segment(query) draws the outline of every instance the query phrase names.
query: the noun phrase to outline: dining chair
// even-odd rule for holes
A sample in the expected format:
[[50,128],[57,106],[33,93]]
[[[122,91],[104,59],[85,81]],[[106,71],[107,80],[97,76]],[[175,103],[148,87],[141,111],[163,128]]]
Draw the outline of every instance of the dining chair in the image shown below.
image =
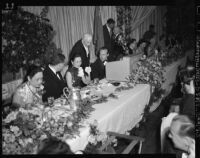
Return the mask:
[[141,153],[142,145],[142,144],[145,140],[145,139],[141,137],[128,135],[122,134],[121,134],[114,132],[108,131],[107,134],[109,137],[109,138],[103,146],[98,149],[99,153],[102,154],[117,154],[117,152],[114,148],[114,147],[111,146],[112,141],[116,138],[118,138],[128,140],[130,141],[130,144],[124,149],[123,150],[120,154],[129,154],[132,150],[137,145],[139,144],[139,148],[137,152],[139,154]]

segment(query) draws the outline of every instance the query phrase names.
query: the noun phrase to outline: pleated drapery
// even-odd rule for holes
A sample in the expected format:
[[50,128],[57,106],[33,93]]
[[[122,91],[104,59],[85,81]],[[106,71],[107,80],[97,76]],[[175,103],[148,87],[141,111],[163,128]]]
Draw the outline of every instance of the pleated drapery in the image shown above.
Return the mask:
[[[136,19],[135,22],[133,18],[133,22],[132,31],[131,37],[136,39],[138,41],[141,37],[142,39],[143,34],[148,30],[149,30],[149,25],[151,25],[151,24],[155,25],[155,30],[157,34],[157,39],[158,41],[159,36],[164,33],[163,27],[165,24],[164,14],[166,13],[166,8],[167,7],[163,6],[144,6],[148,8],[144,8],[140,7],[137,9],[135,9],[135,15],[132,16]],[[136,20],[138,19],[137,16],[140,17],[141,20]],[[139,12],[140,12],[141,15],[139,15]],[[138,11],[139,9],[140,11]],[[146,10],[148,11],[145,11]],[[134,15],[134,12],[133,13]]]
[[[52,25],[56,33],[54,40],[57,46],[63,50],[63,54],[65,55],[67,59],[70,51],[75,43],[77,41],[82,37],[84,33],[88,33],[93,34],[93,30],[94,12],[95,6],[50,6],[49,9],[49,13],[48,11],[47,17]],[[100,6],[101,16],[103,25],[105,24],[108,18],[112,18],[115,20],[117,19],[116,10],[115,6]],[[23,9],[32,13],[39,15],[42,10],[45,6],[24,6]],[[95,54],[94,53],[94,45],[92,45],[90,49],[91,55],[91,62],[93,62],[96,58]]]

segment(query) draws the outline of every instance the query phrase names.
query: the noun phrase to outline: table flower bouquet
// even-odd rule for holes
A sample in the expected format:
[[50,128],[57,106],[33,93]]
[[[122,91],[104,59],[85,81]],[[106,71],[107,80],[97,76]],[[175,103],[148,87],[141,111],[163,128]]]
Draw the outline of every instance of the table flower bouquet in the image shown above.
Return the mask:
[[156,60],[150,58],[146,58],[144,55],[137,63],[137,65],[136,69],[133,70],[128,78],[128,80],[130,83],[137,84],[150,84],[151,86],[151,92],[154,96],[154,101],[157,101],[161,96],[164,92],[165,91],[161,88],[162,84],[165,80],[164,75],[163,77],[164,70],[160,62]]
[[[85,152],[88,153],[92,154],[92,153],[96,154],[101,152],[101,147],[107,142],[108,138],[107,134],[103,132],[101,132],[98,128],[98,124],[97,120],[93,120],[95,121],[91,124],[90,125],[90,135],[88,137],[88,143],[85,149]],[[117,145],[117,139],[115,139],[110,143],[112,143],[114,147],[115,146]]]
[[[59,107],[55,107],[47,108],[42,109],[34,107],[35,108],[29,109],[20,108],[8,114],[6,118],[2,122],[2,144],[3,154],[33,154],[37,152],[37,147],[41,140],[45,139],[49,136],[54,136],[60,139],[65,140],[74,137],[79,134],[79,128],[83,127],[82,123],[84,119],[88,118],[90,114],[95,108],[92,107],[93,103],[90,99],[86,98],[86,99],[80,101],[78,107],[76,111],[67,111],[63,106]],[[59,108],[63,108],[60,111]]]
[[38,110],[35,109],[31,110],[26,110],[22,108],[19,109],[19,110],[11,112],[3,121],[2,124],[2,148],[3,154],[31,154],[36,152],[39,141],[46,138],[48,136],[39,128],[41,125],[40,118],[40,114]]
[[128,81],[134,84],[142,83],[143,84],[150,84],[156,88],[160,88],[162,84],[165,80],[163,76],[164,69],[163,68],[160,62],[149,58],[143,57],[137,63],[137,68],[132,71],[130,76],[128,77]]

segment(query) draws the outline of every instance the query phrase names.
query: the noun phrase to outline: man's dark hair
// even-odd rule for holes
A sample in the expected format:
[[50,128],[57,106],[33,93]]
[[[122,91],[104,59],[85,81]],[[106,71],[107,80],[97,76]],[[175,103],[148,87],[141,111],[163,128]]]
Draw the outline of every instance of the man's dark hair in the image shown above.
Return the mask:
[[149,27],[149,29],[151,29],[155,28],[155,25],[151,24]]
[[134,38],[132,38],[132,40],[131,38],[127,44],[127,46],[131,46],[129,45],[136,41],[136,39]]
[[107,24],[115,24],[115,23],[114,19],[110,18],[107,20]]
[[59,53],[55,55],[54,55],[51,60],[50,63],[52,65],[56,65],[60,63],[64,63],[65,61],[65,56],[63,54]]
[[[108,49],[104,46],[102,47],[101,47],[97,53],[97,57],[101,56],[100,55],[100,51],[103,50],[107,50],[108,51]],[[107,53],[108,53],[109,52],[107,52]]]
[[137,48],[138,47],[143,43],[148,43],[148,41],[144,39],[140,39],[137,44]]

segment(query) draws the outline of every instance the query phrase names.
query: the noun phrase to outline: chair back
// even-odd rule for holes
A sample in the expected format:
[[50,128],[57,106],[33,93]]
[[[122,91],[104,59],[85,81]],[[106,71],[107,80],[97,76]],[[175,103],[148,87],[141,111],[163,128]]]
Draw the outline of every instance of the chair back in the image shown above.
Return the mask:
[[162,118],[162,121],[160,129],[160,133],[161,139],[160,138],[161,142],[161,153],[165,152],[164,151],[164,144],[166,135],[169,130],[172,120],[177,114],[178,116],[178,113],[172,112],[173,113],[169,113],[169,115],[165,117]]
[[145,139],[137,136],[132,136],[123,134],[115,133],[117,132],[112,132],[108,131],[107,134],[109,137],[109,139],[107,141],[99,150],[101,154],[116,154],[116,153],[115,149],[111,146],[112,141],[117,137],[117,138],[121,138],[126,139],[131,141],[129,145],[120,153],[122,154],[129,154],[135,146],[139,143],[139,147],[138,154],[142,153],[141,152],[142,147],[142,143],[143,143]]

